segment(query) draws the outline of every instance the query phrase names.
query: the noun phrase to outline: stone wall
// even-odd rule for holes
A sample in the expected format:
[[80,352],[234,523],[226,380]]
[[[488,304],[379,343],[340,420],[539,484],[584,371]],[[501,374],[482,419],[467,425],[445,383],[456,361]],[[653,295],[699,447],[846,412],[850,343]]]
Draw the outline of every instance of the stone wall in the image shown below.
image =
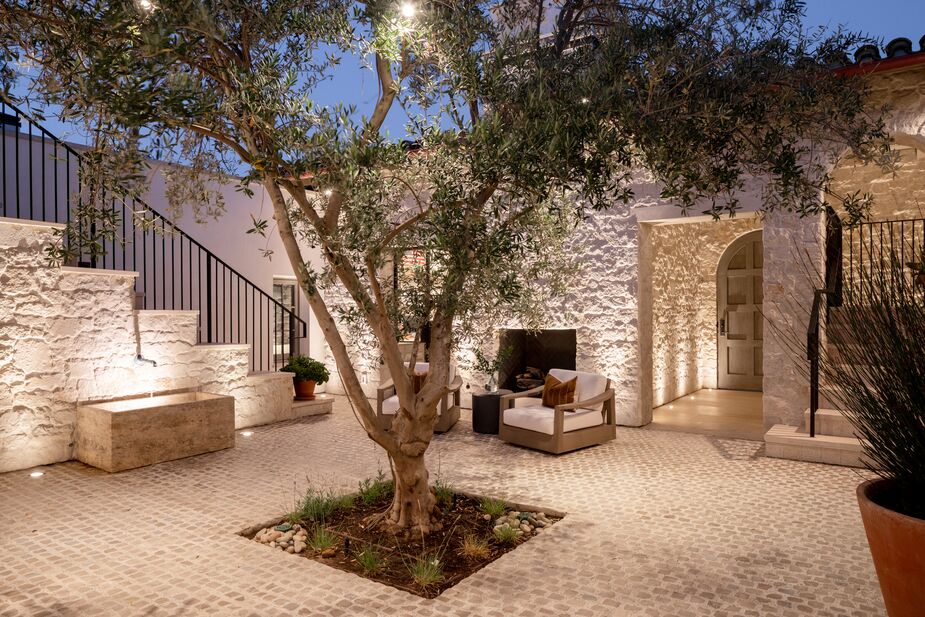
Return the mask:
[[809,395],[808,381],[800,367],[805,364],[805,344],[809,313],[815,288],[823,283],[817,275],[823,268],[823,222],[821,217],[800,218],[788,213],[774,213],[765,217],[763,234],[764,244],[764,301],[763,308],[766,320],[763,360],[764,373],[763,386],[763,411],[765,427],[769,428],[775,424],[801,425],[804,408],[808,407]]
[[731,220],[660,224],[652,225],[648,238],[652,245],[651,274],[642,284],[651,284],[652,330],[651,334],[653,406],[658,406],[702,388],[715,388],[717,380],[717,358],[716,315],[717,298],[716,271],[720,259],[726,249],[736,238],[761,227],[761,222],[754,216],[746,216]]
[[[0,218],[0,472],[72,459],[77,403],[189,388],[234,395],[236,399],[236,423],[238,427],[271,422],[291,408],[291,377],[287,375],[249,375],[249,347],[245,345],[196,345],[197,313],[186,311],[133,311],[135,273],[74,268],[50,268],[45,265],[43,249],[53,238],[54,226]],[[135,364],[137,353],[157,362],[157,367]]]

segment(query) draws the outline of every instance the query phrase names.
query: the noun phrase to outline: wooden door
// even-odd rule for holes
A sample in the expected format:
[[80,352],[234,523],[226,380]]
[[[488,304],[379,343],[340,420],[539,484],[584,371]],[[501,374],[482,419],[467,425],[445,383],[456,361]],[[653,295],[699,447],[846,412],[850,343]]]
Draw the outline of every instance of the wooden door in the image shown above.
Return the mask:
[[763,298],[763,246],[761,230],[756,230],[737,239],[727,248],[720,261],[717,273],[717,327],[718,387],[724,389],[761,391],[763,374],[763,318],[761,309]]

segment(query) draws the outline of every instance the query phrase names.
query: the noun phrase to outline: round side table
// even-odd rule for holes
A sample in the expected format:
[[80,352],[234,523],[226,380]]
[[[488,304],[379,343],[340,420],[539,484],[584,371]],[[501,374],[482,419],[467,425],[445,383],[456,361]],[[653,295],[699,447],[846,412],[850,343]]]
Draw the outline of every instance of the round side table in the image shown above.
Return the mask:
[[475,432],[486,434],[497,434],[499,430],[500,406],[500,400],[501,396],[512,393],[512,390],[500,389],[493,392],[472,393],[472,427]]

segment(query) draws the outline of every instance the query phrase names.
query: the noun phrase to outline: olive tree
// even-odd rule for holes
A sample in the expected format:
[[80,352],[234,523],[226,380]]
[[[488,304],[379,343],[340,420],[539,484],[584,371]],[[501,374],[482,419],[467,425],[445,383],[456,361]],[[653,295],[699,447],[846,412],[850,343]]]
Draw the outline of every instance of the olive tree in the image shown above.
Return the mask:
[[[396,492],[384,525],[426,533],[439,524],[424,458],[447,381],[454,345],[481,317],[509,313],[529,315],[561,289],[560,245],[587,215],[631,200],[633,174],[642,169],[662,184],[662,195],[686,210],[700,208],[717,216],[737,209],[736,195],[750,178],[763,178],[767,207],[817,214],[828,185],[824,155],[849,150],[865,161],[885,155],[880,117],[866,109],[863,84],[834,76],[827,65],[856,41],[850,34],[806,35],[801,26],[801,3],[784,0],[647,0],[603,2],[580,0],[370,0],[0,0],[0,47],[7,61],[29,68],[0,72],[8,96],[27,90],[34,104],[55,106],[65,120],[85,122],[91,129],[98,171],[132,192],[145,154],[184,163],[169,193],[178,207],[217,206],[202,174],[236,174],[243,190],[259,182],[272,201],[276,230],[330,349],[359,420],[369,436],[389,454]],[[401,408],[388,430],[380,427],[351,362],[350,345],[365,336],[371,338],[393,377]],[[339,104],[319,103],[318,85],[358,60],[378,81],[378,96],[370,109],[358,109],[355,89],[345,88]],[[416,392],[397,341],[413,335],[432,366],[423,386]],[[390,283],[389,264],[407,248],[423,251],[428,267],[415,270],[398,289]],[[385,118],[399,112],[408,116],[404,135],[387,135]],[[306,263],[302,248],[319,247],[324,263]],[[860,212],[865,200],[852,195],[847,204]],[[266,233],[269,223],[256,220],[254,229]]]

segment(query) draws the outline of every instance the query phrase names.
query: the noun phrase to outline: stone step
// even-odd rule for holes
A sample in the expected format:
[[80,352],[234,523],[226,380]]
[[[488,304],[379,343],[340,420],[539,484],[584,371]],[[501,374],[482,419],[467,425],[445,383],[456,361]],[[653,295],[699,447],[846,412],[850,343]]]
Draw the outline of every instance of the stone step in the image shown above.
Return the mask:
[[332,412],[334,397],[327,394],[317,394],[315,400],[307,401],[293,400],[292,406],[294,417],[301,417],[327,414]]
[[[853,426],[840,410],[828,408],[821,408],[816,411],[815,422],[816,435],[823,435],[844,437],[851,438],[855,437],[855,430]],[[801,432],[809,433],[809,408],[804,410],[803,419],[803,423],[800,428]]]
[[813,439],[807,433],[801,432],[800,427],[776,424],[765,435],[765,453],[769,457],[852,467],[866,467],[861,441],[856,438],[817,434]]

